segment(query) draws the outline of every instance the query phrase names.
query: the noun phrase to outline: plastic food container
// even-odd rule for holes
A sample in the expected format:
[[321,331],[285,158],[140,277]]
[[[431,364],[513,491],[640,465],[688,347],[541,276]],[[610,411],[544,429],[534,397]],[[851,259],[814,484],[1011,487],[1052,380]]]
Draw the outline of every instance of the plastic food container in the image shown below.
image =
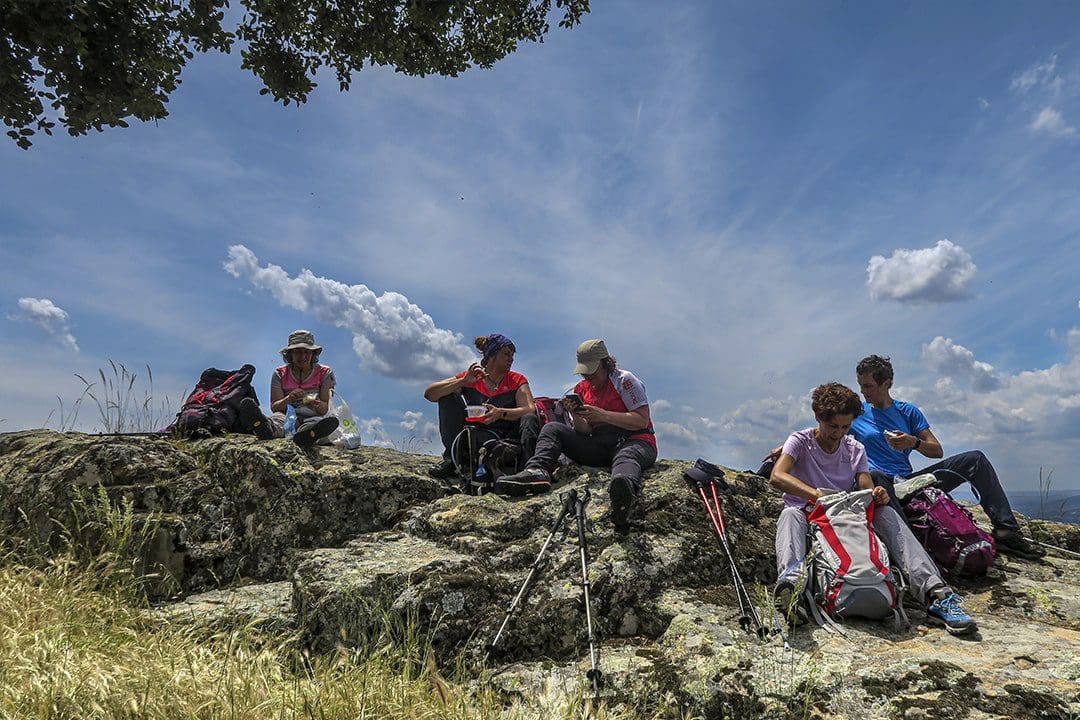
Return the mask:
[[486,410],[485,406],[479,405],[466,405],[466,414],[468,418],[474,418],[479,417],[485,414]]

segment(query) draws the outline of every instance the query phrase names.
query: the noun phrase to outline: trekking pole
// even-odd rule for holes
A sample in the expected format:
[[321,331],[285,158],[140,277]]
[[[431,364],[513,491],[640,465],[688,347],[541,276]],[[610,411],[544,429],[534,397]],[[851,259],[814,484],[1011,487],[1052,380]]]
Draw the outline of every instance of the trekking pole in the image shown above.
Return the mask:
[[[1080,559],[1080,553],[1048,543],[1031,538],[1030,542],[1056,551],[1065,555]],[[985,526],[981,524],[976,523],[976,527],[991,535],[993,531],[992,527]]]
[[586,522],[584,513],[584,509],[591,496],[590,492],[587,488],[583,498],[577,498],[574,490],[569,491],[575,495],[575,510],[580,558],[582,573],[582,580],[587,628],[587,635],[589,644],[591,667],[586,676],[591,681],[593,690],[593,697],[598,697],[602,673],[598,666],[598,655],[594,638],[591,616],[590,585],[588,577],[587,550],[585,531]]
[[712,496],[715,507],[711,505],[704,487],[705,483],[700,481],[695,482],[699,494],[712,523],[728,562],[740,608],[740,615],[739,624],[747,632],[754,632],[760,637],[765,637],[767,633],[750,598],[736,566],[735,560],[726,536],[726,529],[716,488],[716,480],[711,478],[708,482],[711,489]]
[[508,626],[512,615],[519,605],[531,583],[553,539],[567,516],[574,512],[577,495],[576,490],[572,490],[562,495],[563,503],[559,513],[554,522],[548,536],[530,568],[517,594],[510,603],[498,632],[487,648],[487,654],[495,650]]

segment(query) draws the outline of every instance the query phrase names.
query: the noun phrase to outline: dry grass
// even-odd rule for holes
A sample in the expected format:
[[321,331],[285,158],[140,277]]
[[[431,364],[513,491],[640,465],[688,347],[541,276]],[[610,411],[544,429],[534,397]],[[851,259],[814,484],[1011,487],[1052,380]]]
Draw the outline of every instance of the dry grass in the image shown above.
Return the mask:
[[[383,637],[378,646],[316,659],[306,658],[289,637],[264,635],[253,625],[211,634],[205,628],[169,625],[130,605],[123,594],[102,590],[100,580],[76,569],[74,561],[55,560],[42,566],[22,564],[9,557],[0,568],[0,716],[6,720],[169,719],[265,720],[269,718],[293,719],[452,720],[525,717],[521,708],[504,708],[489,694],[472,692],[439,676],[430,654],[414,633],[393,638]],[[599,707],[590,716],[615,719],[621,715]],[[568,709],[566,717],[586,717],[584,704]]]
[[100,367],[97,372],[97,381],[92,382],[81,374],[75,372],[75,377],[83,383],[83,389],[79,397],[68,405],[57,395],[57,408],[51,411],[42,426],[46,427],[55,420],[57,431],[67,432],[75,429],[83,402],[88,398],[93,401],[98,412],[98,431],[103,433],[154,432],[171,422],[175,414],[169,395],[159,400],[155,399],[152,369],[147,364],[144,378],[122,364],[109,359],[110,372]]
[[[64,532],[61,554],[23,542],[0,551],[0,719],[5,720],[197,720],[334,719],[362,720],[479,720],[528,717],[524,708],[503,706],[492,693],[440,676],[427,638],[411,623],[405,627],[386,621],[361,640],[361,646],[314,658],[307,655],[292,636],[264,631],[254,624],[215,630],[195,624],[172,622],[147,610],[142,553],[154,530],[153,522],[137,524],[129,507],[111,508],[103,493],[80,494],[72,509],[76,529]],[[577,701],[565,709],[562,718],[630,719],[630,715]]]

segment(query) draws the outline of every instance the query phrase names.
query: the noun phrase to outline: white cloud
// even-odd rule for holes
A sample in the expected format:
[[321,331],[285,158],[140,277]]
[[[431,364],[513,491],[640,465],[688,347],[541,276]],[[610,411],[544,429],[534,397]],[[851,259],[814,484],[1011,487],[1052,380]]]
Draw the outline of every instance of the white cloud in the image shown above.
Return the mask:
[[937,336],[929,343],[923,346],[923,357],[936,372],[952,380],[960,379],[969,381],[976,392],[987,392],[1001,388],[1001,382],[992,365],[975,359],[974,354],[964,346],[954,343],[951,339]]
[[1066,344],[1070,357],[1080,356],[1080,328],[1071,328],[1066,335]]
[[71,332],[68,313],[47,298],[39,298],[25,297],[18,300],[19,313],[8,316],[10,320],[32,322],[38,325],[62,344],[76,352],[80,351],[76,340]]
[[672,407],[672,403],[664,398],[650,401],[649,406],[651,415],[655,416],[655,415],[669,411]]
[[410,437],[428,443],[434,441],[439,435],[438,424],[428,419],[423,412],[411,411],[405,411],[402,416],[402,420],[398,423],[401,428],[409,433]]
[[363,418],[358,420],[358,424],[360,431],[363,444],[389,448],[394,446],[392,439],[386,431],[382,418],[377,417],[375,418]]
[[[972,385],[972,393],[947,379],[936,384],[930,391],[907,396],[921,406],[931,423],[940,422],[967,442],[986,443],[985,449],[1013,461],[1020,457],[1037,464],[1032,458],[1061,457],[1061,443],[1074,444],[1080,420],[1080,353],[1073,352],[1067,360],[1044,369],[1020,372],[1012,375],[996,374],[996,387],[988,392]],[[1069,338],[1080,338],[1080,328],[1069,330]],[[969,448],[946,448],[947,455]],[[975,375],[983,371],[975,369]]]
[[991,107],[991,103],[987,98],[983,97],[979,97],[978,102],[981,109],[986,110]]
[[761,455],[784,441],[791,432],[813,425],[813,415],[810,405],[809,391],[804,397],[766,398],[746,401],[721,417],[718,424],[728,444],[745,448],[754,456]]
[[1015,77],[1010,84],[1011,89],[1022,94],[1029,92],[1038,87],[1060,88],[1061,79],[1057,72],[1057,54],[1051,54],[1047,61],[1036,64],[1026,69]]
[[813,424],[808,392],[805,397],[766,398],[747,401],[716,419],[703,416],[687,406],[680,408],[682,416],[669,420],[653,422],[663,457],[696,457],[709,448],[716,449],[721,462],[734,466],[740,463],[754,467],[767,452],[784,441],[791,432]]
[[281,304],[306,313],[320,321],[350,330],[353,334],[353,349],[364,363],[380,374],[404,380],[421,380],[453,374],[475,359],[460,334],[437,327],[431,317],[401,294],[389,291],[377,296],[364,285],[349,285],[330,279],[316,276],[305,268],[293,279],[278,265],[259,266],[257,257],[244,245],[232,245],[223,268],[235,277],[243,277],[256,287],[269,291]]
[[1010,87],[1016,94],[1029,96],[1023,103],[1030,109],[1038,108],[1028,126],[1029,132],[1061,138],[1076,135],[1076,128],[1068,123],[1060,107],[1064,96],[1065,82],[1058,70],[1058,55],[1052,54],[1045,62],[1037,63],[1017,75],[1011,82]]
[[900,249],[894,251],[891,257],[873,256],[867,266],[867,285],[872,299],[917,303],[935,303],[959,300],[970,296],[968,285],[978,270],[970,256],[963,248],[945,239],[938,242],[934,247],[914,250]]
[[1040,111],[1031,124],[1030,128],[1033,133],[1037,133],[1041,132],[1058,137],[1065,137],[1075,135],[1076,129],[1068,124],[1060,111],[1053,107],[1047,106]]

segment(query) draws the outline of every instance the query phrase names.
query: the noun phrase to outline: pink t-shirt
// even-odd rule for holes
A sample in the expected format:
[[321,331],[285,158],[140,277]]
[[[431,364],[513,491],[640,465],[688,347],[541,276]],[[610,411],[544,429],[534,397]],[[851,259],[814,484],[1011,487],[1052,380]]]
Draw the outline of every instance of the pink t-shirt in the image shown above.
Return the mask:
[[[868,472],[868,462],[864,446],[850,435],[844,435],[836,451],[827,454],[814,438],[815,428],[809,428],[791,434],[785,443],[782,452],[792,457],[796,461],[790,473],[812,488],[846,491],[853,489],[857,473]],[[803,507],[807,501],[794,495],[784,494],[785,505],[791,507]]]

